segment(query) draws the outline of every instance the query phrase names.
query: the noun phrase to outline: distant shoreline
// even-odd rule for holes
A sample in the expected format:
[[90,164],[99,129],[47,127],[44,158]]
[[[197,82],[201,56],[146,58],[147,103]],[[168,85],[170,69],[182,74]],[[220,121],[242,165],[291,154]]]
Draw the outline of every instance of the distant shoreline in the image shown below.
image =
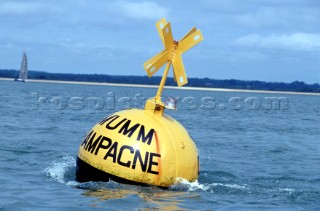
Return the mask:
[[[215,88],[193,87],[187,87],[169,86],[165,86],[165,88],[170,89],[190,90],[201,91],[205,91],[226,92],[234,92],[251,93],[272,94],[280,94],[299,95],[320,96],[320,93],[298,92],[282,91],[278,91],[256,90],[237,89]],[[73,81],[50,80],[30,79],[28,79],[27,82],[38,83],[49,83],[66,84],[85,85],[106,86],[130,87],[141,88],[154,88],[154,89],[158,88],[158,85],[152,85],[134,84],[112,83],[87,82]],[[1,81],[14,81],[14,78],[0,78]]]

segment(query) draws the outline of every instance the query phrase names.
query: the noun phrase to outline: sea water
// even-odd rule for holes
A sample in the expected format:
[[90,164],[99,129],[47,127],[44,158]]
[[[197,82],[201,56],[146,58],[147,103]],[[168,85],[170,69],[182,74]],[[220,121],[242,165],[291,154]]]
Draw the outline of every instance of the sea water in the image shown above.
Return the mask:
[[154,187],[144,187],[121,184],[114,182],[92,182],[78,183],[75,178],[75,162],[79,145],[87,132],[104,117],[119,110],[131,107],[143,107],[145,100],[155,95],[156,88],[144,88],[39,83],[20,83],[0,80],[0,209],[9,210],[93,210],[97,209],[120,210],[144,209],[195,210],[255,210],[259,209],[288,210],[320,210],[320,96],[229,92],[178,90],[165,89],[164,99],[169,96],[178,98],[178,111],[165,110],[167,114],[179,121],[188,131],[198,147],[200,159],[200,175],[198,181],[191,183],[181,179],[167,190]]

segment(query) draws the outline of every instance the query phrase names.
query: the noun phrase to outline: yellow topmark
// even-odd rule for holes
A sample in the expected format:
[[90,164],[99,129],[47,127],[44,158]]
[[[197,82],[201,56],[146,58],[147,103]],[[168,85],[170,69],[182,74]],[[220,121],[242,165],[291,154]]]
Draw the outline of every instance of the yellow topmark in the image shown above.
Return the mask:
[[181,58],[181,54],[195,45],[200,42],[203,38],[200,31],[194,28],[179,42],[173,40],[170,25],[162,18],[156,25],[165,48],[163,51],[145,63],[145,68],[150,78],[163,65],[167,63],[157,94],[153,99],[147,101],[144,109],[130,109],[117,112],[105,118],[96,125],[90,130],[81,143],[78,154],[76,176],[79,181],[107,181],[112,180],[132,184],[149,185],[153,185],[161,187],[167,187],[173,184],[177,178],[183,178],[192,181],[198,179],[199,169],[199,162],[197,148],[188,133],[182,125],[170,117],[164,114],[165,105],[161,100],[161,95],[171,64],[173,65],[175,79],[179,86],[186,84],[187,80],[183,65]]

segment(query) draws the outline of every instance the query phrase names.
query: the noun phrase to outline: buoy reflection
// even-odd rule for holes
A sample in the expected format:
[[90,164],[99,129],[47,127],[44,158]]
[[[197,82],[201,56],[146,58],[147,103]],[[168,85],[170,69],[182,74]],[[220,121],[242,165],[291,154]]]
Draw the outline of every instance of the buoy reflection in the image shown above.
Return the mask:
[[183,210],[183,202],[188,198],[200,197],[198,193],[190,192],[181,192],[165,190],[145,189],[116,189],[102,189],[100,190],[87,190],[82,194],[85,196],[93,197],[97,198],[96,203],[102,203],[100,202],[116,199],[121,199],[129,196],[130,195],[134,195],[138,196],[146,203],[152,207],[161,209],[170,210]]

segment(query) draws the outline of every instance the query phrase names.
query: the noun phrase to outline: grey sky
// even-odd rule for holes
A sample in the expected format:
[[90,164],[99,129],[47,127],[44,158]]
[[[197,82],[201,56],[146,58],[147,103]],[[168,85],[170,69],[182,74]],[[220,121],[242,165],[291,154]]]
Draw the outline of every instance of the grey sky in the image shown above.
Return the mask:
[[[189,77],[206,77],[220,79],[236,79],[291,82],[297,80],[309,83],[320,83],[320,0],[243,0],[163,1],[128,1],[76,0],[0,0],[0,69],[18,69],[20,64],[23,50],[27,52],[30,69],[52,72],[75,73],[95,73],[125,75],[147,75],[143,69],[143,63],[163,48],[155,27],[155,22],[163,17],[170,21],[175,39],[180,39],[194,26],[202,30],[204,41],[183,55],[186,72]],[[159,71],[158,75],[163,73]]]

